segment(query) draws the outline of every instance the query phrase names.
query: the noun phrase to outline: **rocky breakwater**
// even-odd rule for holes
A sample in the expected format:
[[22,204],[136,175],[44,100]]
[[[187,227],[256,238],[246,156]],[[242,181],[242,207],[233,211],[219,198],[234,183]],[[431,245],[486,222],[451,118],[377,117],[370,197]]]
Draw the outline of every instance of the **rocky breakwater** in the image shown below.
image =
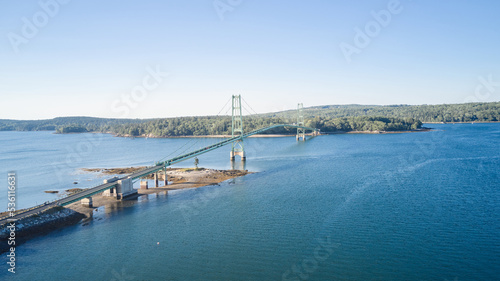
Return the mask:
[[[15,228],[12,227],[12,224],[8,223],[0,226],[0,240],[2,241],[0,244],[0,253],[8,252],[11,246],[17,246],[36,236],[44,235],[54,230],[65,226],[72,225],[77,223],[87,216],[83,214],[63,207],[55,207],[38,215],[34,215],[15,222]],[[9,244],[9,239],[14,229],[15,236],[15,245]]]

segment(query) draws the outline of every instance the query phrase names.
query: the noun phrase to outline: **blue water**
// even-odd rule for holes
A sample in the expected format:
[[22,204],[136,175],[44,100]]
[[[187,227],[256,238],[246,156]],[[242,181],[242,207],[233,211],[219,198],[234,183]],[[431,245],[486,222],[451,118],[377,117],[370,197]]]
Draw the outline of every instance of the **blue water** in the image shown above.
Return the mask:
[[[248,156],[246,169],[258,172],[220,185],[153,195],[106,210],[101,208],[90,224],[69,227],[35,239],[17,247],[18,262],[15,276],[7,272],[6,257],[2,254],[0,278],[11,280],[499,280],[500,273],[500,124],[431,124],[435,131],[425,133],[321,136],[302,143],[292,138],[273,138],[249,139],[245,143]],[[55,135],[48,132],[0,132],[0,171],[6,176],[7,170],[16,170],[19,175],[18,197],[23,206],[57,197],[42,191],[49,189],[61,190],[73,187],[72,181],[78,181],[80,187],[103,180],[93,175],[79,173],[77,168],[147,165],[183,146],[195,148],[212,143],[215,139],[130,139],[91,134]],[[223,169],[230,168],[228,146],[200,157],[200,166]],[[7,205],[4,195],[0,204]],[[189,162],[181,166],[193,166]]]

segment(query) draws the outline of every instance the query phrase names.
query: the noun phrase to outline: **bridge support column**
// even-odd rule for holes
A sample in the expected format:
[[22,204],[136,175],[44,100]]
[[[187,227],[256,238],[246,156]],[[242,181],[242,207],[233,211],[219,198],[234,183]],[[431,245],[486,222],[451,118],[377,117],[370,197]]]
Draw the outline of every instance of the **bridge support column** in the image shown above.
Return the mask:
[[232,143],[232,147],[230,155],[230,161],[234,161],[236,155],[239,155],[241,158],[241,162],[246,160],[243,143],[243,131],[242,112],[241,95],[233,95],[232,98],[232,138],[240,136],[240,139]]
[[155,187],[158,188],[159,186],[159,181],[158,172],[156,172],[154,173],[154,177]]
[[[304,126],[303,103],[299,103],[297,107],[297,125],[300,126]],[[297,128],[297,132],[296,139],[298,141],[302,139],[302,141],[306,141],[305,130],[304,128]]]
[[111,188],[107,190],[104,191],[102,195],[104,196],[111,197],[116,197],[116,188],[112,187],[114,188]]
[[137,194],[137,189],[136,191],[133,187],[132,177],[128,177],[128,178],[122,180],[118,180],[117,182],[118,184],[116,190],[117,195],[117,199],[121,200],[128,196],[132,195]]
[[241,157],[241,161],[246,161],[246,159],[245,152],[243,151],[231,151],[230,154],[230,160],[233,161],[235,160],[235,156],[239,156]]
[[242,171],[246,170],[246,161],[242,161],[238,163],[239,162],[231,161],[231,170],[238,170]]
[[165,167],[164,172],[164,186],[167,186],[168,184],[168,180],[167,171]]
[[147,179],[146,181],[142,181],[141,179],[140,185],[140,189],[148,189],[148,183]]
[[92,197],[88,197],[88,198],[81,199],[81,205],[83,205],[90,208],[93,208],[93,204]]

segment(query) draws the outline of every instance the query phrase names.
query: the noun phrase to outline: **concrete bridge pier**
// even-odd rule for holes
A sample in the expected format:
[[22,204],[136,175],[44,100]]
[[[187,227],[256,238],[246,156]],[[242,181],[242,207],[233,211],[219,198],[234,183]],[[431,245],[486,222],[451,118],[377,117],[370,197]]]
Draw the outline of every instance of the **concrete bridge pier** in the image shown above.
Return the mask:
[[[129,176],[128,178],[121,180],[116,181],[117,185],[116,186],[104,191],[102,195],[104,196],[113,197],[117,199],[118,200],[122,200],[124,197],[132,195],[137,193],[137,191],[133,188],[133,184],[132,180]],[[82,204],[84,204],[85,199],[82,199]],[[143,186],[143,182],[141,182],[141,189]],[[146,190],[147,188],[147,181],[145,182],[146,186]],[[92,204],[92,202],[90,199],[90,204]]]
[[164,186],[167,186],[168,184],[168,180],[167,171],[165,167],[164,172],[164,176],[163,178],[164,182]]
[[114,188],[111,188],[107,190],[104,191],[102,195],[105,196],[112,197],[116,197],[116,188],[112,187]]
[[246,161],[245,152],[243,151],[231,151],[230,154],[230,160],[233,161],[235,160],[235,156],[239,156],[241,157],[241,161]]
[[93,208],[93,204],[92,197],[87,197],[89,198],[85,198],[81,199],[81,205],[83,205],[90,208]]
[[159,186],[159,177],[158,172],[156,172],[154,173],[154,177],[155,187],[158,188]]
[[148,182],[147,180],[143,181],[141,178],[140,185],[140,189],[148,189]]
[[121,200],[125,197],[135,194],[137,194],[137,191],[133,188],[133,184],[131,176],[126,179],[120,180],[117,181],[118,184],[116,188],[117,197],[116,198],[120,200]]

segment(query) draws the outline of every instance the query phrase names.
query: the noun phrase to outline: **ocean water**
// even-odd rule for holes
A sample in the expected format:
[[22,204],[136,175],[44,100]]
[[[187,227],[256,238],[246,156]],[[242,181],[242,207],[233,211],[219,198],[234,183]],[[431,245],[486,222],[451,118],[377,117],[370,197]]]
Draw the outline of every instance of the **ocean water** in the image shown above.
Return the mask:
[[[0,279],[5,280],[499,280],[500,270],[500,124],[431,124],[435,131],[403,134],[355,134],[320,136],[301,143],[292,138],[254,138],[244,141],[248,156],[245,168],[256,173],[214,186],[178,191],[144,197],[96,212],[92,222],[64,228],[16,247],[16,274],[9,273],[5,253],[0,259]],[[0,168],[6,179],[9,170],[18,171],[18,206],[25,207],[57,198],[55,194],[45,194],[44,190],[60,190],[97,184],[103,178],[79,172],[77,168],[121,167],[151,164],[167,155],[206,146],[216,139],[127,139],[98,134],[55,135],[49,132],[0,132]],[[199,157],[201,166],[222,169],[231,168],[228,146]],[[3,211],[7,206],[5,186],[0,205]],[[178,166],[192,166],[191,160]]]

